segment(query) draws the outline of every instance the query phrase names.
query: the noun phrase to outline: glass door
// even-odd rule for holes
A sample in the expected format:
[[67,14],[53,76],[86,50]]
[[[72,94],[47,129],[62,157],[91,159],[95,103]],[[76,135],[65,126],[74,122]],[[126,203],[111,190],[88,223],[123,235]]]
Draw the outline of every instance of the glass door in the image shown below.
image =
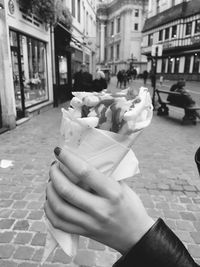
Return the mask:
[[19,46],[19,42],[18,37],[16,32],[12,31],[10,31],[11,54],[12,65],[13,75],[14,90],[15,96],[16,109],[17,119],[23,118],[25,115],[24,95],[23,90],[23,82],[21,66],[21,62]]

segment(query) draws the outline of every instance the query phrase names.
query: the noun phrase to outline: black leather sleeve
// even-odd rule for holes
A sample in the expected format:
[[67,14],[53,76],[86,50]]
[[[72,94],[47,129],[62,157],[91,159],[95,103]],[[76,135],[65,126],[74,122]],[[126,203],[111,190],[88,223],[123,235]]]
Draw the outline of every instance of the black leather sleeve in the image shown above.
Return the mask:
[[112,267],[200,267],[194,261],[187,250],[183,244],[180,240],[173,232],[164,222],[160,217],[150,229],[132,249],[126,254],[121,257]]

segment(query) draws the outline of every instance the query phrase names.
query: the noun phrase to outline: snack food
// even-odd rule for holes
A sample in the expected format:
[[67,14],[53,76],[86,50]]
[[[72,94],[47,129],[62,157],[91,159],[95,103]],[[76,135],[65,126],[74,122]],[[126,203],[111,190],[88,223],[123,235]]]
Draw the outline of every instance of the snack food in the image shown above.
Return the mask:
[[[65,149],[65,144],[71,147],[81,156],[102,172],[112,177],[117,180],[124,179],[133,176],[139,172],[138,166],[138,162],[132,150],[132,146],[136,138],[141,132],[146,127],[150,124],[152,118],[153,112],[150,95],[147,88],[141,87],[137,95],[132,89],[124,90],[118,94],[113,95],[108,93],[94,93],[78,92],[74,93],[74,97],[70,103],[70,107],[66,110],[62,108],[63,117],[61,127],[61,133],[64,140],[63,149]],[[58,242],[68,255],[73,256],[76,250],[78,240],[77,236],[67,234],[56,229],[47,221],[47,226],[52,236],[47,239],[47,244],[45,248],[45,252],[44,261],[56,246]]]

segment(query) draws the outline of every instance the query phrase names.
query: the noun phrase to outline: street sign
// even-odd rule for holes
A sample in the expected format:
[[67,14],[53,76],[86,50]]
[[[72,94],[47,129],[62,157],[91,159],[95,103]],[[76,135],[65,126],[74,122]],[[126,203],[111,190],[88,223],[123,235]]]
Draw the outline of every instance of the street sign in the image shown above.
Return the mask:
[[162,56],[163,49],[163,45],[161,44],[157,44],[159,45],[152,45],[151,56]]

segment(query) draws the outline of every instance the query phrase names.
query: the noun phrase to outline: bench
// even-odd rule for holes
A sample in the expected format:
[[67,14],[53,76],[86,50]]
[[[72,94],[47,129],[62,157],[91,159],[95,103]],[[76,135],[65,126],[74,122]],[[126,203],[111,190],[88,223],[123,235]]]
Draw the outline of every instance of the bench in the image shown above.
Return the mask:
[[160,105],[157,111],[157,115],[160,116],[168,116],[169,114],[169,110],[168,106],[172,106],[184,109],[185,114],[183,118],[182,119],[182,124],[191,123],[195,125],[196,125],[197,120],[195,115],[194,114],[195,111],[200,110],[200,106],[195,105],[193,106],[181,106],[175,105],[175,104],[161,98],[161,94],[172,95],[179,95],[181,94],[177,92],[173,92],[165,90],[156,89],[155,91],[156,91],[158,97],[158,101]]

